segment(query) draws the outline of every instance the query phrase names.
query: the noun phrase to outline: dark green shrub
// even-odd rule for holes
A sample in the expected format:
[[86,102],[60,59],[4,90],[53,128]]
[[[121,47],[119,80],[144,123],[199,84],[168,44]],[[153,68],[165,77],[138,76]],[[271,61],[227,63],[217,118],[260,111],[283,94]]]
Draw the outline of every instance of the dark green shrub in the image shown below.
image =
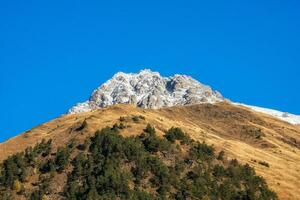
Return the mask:
[[69,163],[69,159],[70,155],[69,148],[65,147],[66,148],[59,147],[61,148],[58,148],[55,159],[55,162],[56,168],[58,172],[62,172],[68,164]]
[[134,122],[138,123],[140,120],[139,116],[133,116],[132,119]]
[[268,163],[264,161],[259,161],[258,163],[266,167],[270,167],[269,163]]
[[212,146],[208,145],[205,143],[201,143],[197,142],[196,145],[194,145],[190,152],[192,156],[193,156],[202,161],[208,160],[212,160],[214,157],[214,148]]
[[145,120],[145,117],[141,115],[134,115],[132,118],[133,121],[137,123],[141,120]]
[[219,152],[217,159],[220,160],[224,160],[224,158],[225,152],[223,150]]
[[172,128],[168,130],[165,134],[165,138],[169,141],[174,143],[176,139],[180,141],[184,144],[185,144],[189,143],[190,139],[181,129],[176,127],[177,128],[173,127]]
[[85,120],[80,124],[81,125],[76,128],[75,127],[75,131],[80,132],[78,131],[82,131],[84,128],[88,127],[86,126],[88,125],[86,120]]
[[122,115],[119,119],[120,122],[125,122],[126,120],[127,119],[123,116]]

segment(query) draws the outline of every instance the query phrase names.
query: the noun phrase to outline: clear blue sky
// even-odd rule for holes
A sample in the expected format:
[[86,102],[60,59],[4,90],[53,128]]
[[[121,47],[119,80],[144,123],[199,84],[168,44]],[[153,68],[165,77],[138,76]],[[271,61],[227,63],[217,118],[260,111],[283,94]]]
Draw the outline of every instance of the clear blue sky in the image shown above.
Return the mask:
[[188,74],[220,91],[223,95],[231,100],[300,114],[300,85],[299,81],[300,69],[300,6],[299,1],[274,0],[270,1],[174,1],[48,1],[1,1],[0,10],[0,142],[41,123],[57,117],[77,102],[85,101],[94,89],[118,71],[135,72],[143,68],[149,68],[159,71],[163,76],[178,73]]

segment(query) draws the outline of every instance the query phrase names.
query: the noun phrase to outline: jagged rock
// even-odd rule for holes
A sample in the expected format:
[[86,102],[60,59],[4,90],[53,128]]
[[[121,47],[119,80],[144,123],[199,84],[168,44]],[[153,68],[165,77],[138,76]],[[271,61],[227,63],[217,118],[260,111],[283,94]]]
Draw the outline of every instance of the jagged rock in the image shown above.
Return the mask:
[[155,109],[165,107],[169,107],[177,105],[186,105],[206,103],[215,103],[225,101],[236,105],[245,106],[253,110],[267,114],[293,124],[300,124],[300,116],[265,108],[232,102],[224,98],[220,93],[201,83],[189,76],[176,74],[176,75],[169,77],[163,77],[157,72],[146,69],[136,73],[126,73],[120,72],[116,74],[109,80],[95,90],[88,101],[78,104],[70,109],[67,113],[77,113],[105,107],[116,104],[132,104],[144,108],[150,108]]
[[211,103],[220,102],[225,100],[219,92],[213,90],[208,86],[202,84],[189,76],[183,75],[176,75],[169,77],[162,77],[158,72],[154,72],[150,70],[142,70],[138,73],[126,73],[120,72],[114,75],[113,78],[109,80],[95,90],[88,101],[78,104],[69,110],[69,113],[74,113],[83,112],[98,108],[103,108],[115,104],[132,104],[144,108],[155,108],[168,107],[176,105],[184,105],[202,103]]

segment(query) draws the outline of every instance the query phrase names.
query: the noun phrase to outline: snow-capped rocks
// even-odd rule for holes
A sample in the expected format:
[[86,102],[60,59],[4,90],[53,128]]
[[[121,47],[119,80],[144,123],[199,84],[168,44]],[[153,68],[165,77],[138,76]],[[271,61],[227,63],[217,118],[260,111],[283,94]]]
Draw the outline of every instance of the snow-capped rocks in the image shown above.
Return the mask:
[[[118,72],[109,80],[95,90],[88,101],[76,105],[69,110],[68,113],[76,113],[89,111],[94,109],[101,108],[116,104],[132,104],[144,108],[150,108],[155,109],[165,107],[169,107],[177,105],[185,105],[205,103],[215,103],[224,101],[225,99],[220,93],[201,83],[189,76],[176,74],[176,75],[169,77],[163,77],[157,72],[146,69],[136,73],[128,73]],[[237,103],[231,102],[232,104],[245,106],[253,110],[267,114],[292,124],[300,124],[300,116],[269,109]]]
[[88,111],[93,109],[106,107],[115,104],[132,104],[144,108],[155,108],[167,107],[177,105],[182,105],[202,103],[213,103],[223,101],[224,99],[220,93],[211,89],[210,87],[202,84],[189,76],[183,75],[176,75],[169,77],[163,77],[157,72],[153,72],[147,69],[141,71],[138,73],[126,73],[120,72],[116,74],[109,80],[95,90],[88,101],[78,104],[69,110],[69,113],[75,113]]
[[70,109],[69,109],[68,113],[75,113],[86,112],[91,110],[91,107],[88,101],[87,102],[79,103],[75,105],[75,106]]

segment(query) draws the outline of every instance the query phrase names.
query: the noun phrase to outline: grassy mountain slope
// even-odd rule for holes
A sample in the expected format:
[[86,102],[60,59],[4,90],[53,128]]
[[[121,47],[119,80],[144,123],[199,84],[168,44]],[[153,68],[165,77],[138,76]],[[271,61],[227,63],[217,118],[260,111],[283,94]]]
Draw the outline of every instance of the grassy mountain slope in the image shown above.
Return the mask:
[[[14,154],[4,161],[0,172],[0,198],[4,200],[15,199],[27,199],[32,200],[51,199],[86,200],[108,200],[112,199],[153,200],[174,199],[178,200],[191,199],[198,199],[229,200],[233,199],[268,200],[277,200],[277,195],[269,189],[264,179],[256,175],[255,171],[248,164],[242,165],[235,159],[228,160],[223,150],[217,154],[212,146],[193,140],[179,128],[173,127],[167,131],[163,137],[158,137],[154,128],[149,123],[140,135],[128,137],[120,136],[120,131],[128,127],[123,123],[127,118],[120,118],[121,123],[97,131],[93,137],[88,138],[81,143],[75,139],[53,152],[52,145],[52,140],[44,140],[33,147],[28,147],[25,152]],[[132,119],[136,122],[145,117],[137,116]],[[81,130],[87,125],[85,123],[75,130]]]
[[216,151],[224,150],[229,159],[235,158],[242,163],[247,163],[255,168],[256,172],[265,178],[268,184],[278,195],[280,199],[300,199],[298,185],[300,185],[300,130],[299,126],[294,126],[271,117],[260,113],[254,112],[243,107],[239,107],[224,103],[214,105],[205,104],[201,105],[173,107],[155,110],[147,110],[133,107],[129,105],[117,105],[104,109],[83,113],[63,116],[35,128],[5,142],[0,145],[0,159],[4,160],[11,154],[25,150],[26,147],[33,146],[43,139],[47,140],[52,139],[53,150],[60,146],[64,146],[73,139],[80,143],[84,141],[87,137],[92,137],[97,130],[121,122],[127,127],[120,132],[121,135],[126,136],[139,135],[143,130],[147,123],[152,124],[156,129],[157,136],[162,136],[170,128],[174,126],[179,127],[187,133],[193,139],[197,141],[204,141],[208,144],[213,144]]

